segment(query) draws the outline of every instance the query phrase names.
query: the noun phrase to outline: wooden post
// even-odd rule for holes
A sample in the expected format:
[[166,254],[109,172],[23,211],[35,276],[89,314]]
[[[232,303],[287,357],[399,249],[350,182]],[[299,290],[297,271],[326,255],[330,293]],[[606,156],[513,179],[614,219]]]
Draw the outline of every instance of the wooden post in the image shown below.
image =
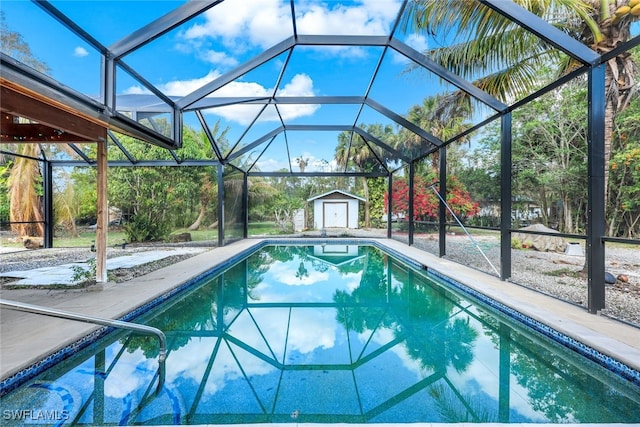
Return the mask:
[[108,221],[107,190],[107,140],[97,142],[97,218],[96,241],[96,283],[103,283],[107,281],[107,270],[106,266],[107,252],[106,244],[107,240]]

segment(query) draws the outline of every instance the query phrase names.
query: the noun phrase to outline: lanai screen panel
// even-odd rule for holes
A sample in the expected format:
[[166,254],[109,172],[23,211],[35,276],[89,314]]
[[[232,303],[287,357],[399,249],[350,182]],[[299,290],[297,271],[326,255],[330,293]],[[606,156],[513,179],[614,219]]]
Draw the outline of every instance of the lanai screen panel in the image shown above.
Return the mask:
[[[428,6],[434,9],[424,9],[420,3],[409,2],[404,19],[413,11],[430,18],[422,20],[425,46],[424,52],[429,58],[447,69],[455,75],[465,78],[478,88],[498,98],[504,103],[511,104],[522,99],[533,91],[546,86],[562,75],[569,55],[539,36],[480,2],[453,2],[434,2]],[[550,36],[570,50],[576,48],[590,58],[595,58],[595,53],[577,42],[576,23],[582,20],[576,10],[577,2],[573,7],[563,7],[559,5],[548,5],[538,11],[539,17],[530,13],[516,13],[521,17],[526,15],[527,24],[536,25],[537,20],[549,22],[566,31],[546,31],[545,36]],[[515,10],[509,2],[494,2],[507,13]],[[583,65],[578,61],[574,61],[575,68]],[[474,52],[480,52],[476,57]]]
[[[155,3],[144,2],[106,1],[97,2],[91,1],[78,1],[54,0],[49,2],[84,29],[105,46],[109,46],[127,37],[147,24],[159,18],[186,3],[186,1],[168,0]],[[3,3],[3,9],[7,6]]]
[[223,183],[224,181],[224,221],[223,225],[224,231],[224,243],[226,244],[243,238],[243,231],[246,220],[243,193],[243,182],[244,178],[243,173],[230,166],[226,166],[224,169]]
[[[10,42],[5,45],[6,39],[3,38],[3,47],[2,52],[27,65],[60,83],[89,97],[102,101],[100,89],[100,76],[102,55],[97,49],[54,18],[34,2],[28,1],[4,1],[1,6],[3,18],[3,25],[7,31],[19,34],[28,51],[11,49],[16,45]],[[78,8],[82,9],[82,2],[67,2],[67,4],[78,4]],[[92,27],[97,27],[97,22],[103,22],[97,19]]]

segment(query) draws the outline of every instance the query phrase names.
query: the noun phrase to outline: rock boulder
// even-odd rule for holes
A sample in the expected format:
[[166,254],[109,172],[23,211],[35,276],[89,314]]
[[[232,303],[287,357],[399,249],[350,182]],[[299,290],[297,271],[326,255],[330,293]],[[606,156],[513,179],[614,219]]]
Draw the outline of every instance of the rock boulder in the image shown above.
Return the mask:
[[[517,239],[531,247],[539,251],[550,252],[564,252],[567,246],[567,241],[563,238],[558,236],[542,235],[537,235],[525,233],[516,233],[518,232],[512,234],[512,238]],[[541,224],[535,224],[521,228],[521,230],[558,234],[558,231],[547,227]]]

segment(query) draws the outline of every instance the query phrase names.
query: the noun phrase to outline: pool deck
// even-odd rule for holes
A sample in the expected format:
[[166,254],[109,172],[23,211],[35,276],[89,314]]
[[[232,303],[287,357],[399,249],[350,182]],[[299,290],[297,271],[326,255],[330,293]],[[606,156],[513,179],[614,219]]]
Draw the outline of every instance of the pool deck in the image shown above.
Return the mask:
[[[508,282],[504,282],[493,276],[432,255],[421,250],[391,239],[364,239],[372,240],[437,271],[573,338],[623,363],[636,370],[640,370],[640,329],[603,316],[589,314],[585,309]],[[262,239],[247,239],[222,247],[212,249],[181,262],[126,282],[102,284],[79,290],[3,289],[0,294],[2,299],[16,301],[105,318],[120,318],[134,309],[162,295],[193,277],[229,260],[239,253],[261,243]],[[1,308],[0,313],[0,378],[4,379],[32,365],[45,357],[74,342],[98,328],[94,325],[38,315]],[[435,426],[439,425],[427,423],[423,426]]]

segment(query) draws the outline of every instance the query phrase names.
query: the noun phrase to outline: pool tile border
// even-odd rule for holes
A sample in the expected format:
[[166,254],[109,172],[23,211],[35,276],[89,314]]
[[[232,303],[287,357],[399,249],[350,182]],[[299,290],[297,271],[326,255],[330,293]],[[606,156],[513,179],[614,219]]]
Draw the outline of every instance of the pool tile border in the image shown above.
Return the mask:
[[[371,239],[342,239],[338,238],[324,239],[301,239],[266,239],[238,253],[207,271],[191,278],[167,292],[136,308],[118,320],[131,321],[185,290],[201,280],[214,276],[256,251],[268,245],[315,244],[367,244],[387,252],[409,265],[445,282],[456,289],[478,300],[503,314],[583,356],[636,385],[640,387],[640,372],[619,361],[556,330],[499,302],[494,300],[432,268],[426,266],[398,251]],[[0,381],[0,396],[7,394],[54,365],[92,344],[112,331],[111,327],[102,327],[13,375]]]

